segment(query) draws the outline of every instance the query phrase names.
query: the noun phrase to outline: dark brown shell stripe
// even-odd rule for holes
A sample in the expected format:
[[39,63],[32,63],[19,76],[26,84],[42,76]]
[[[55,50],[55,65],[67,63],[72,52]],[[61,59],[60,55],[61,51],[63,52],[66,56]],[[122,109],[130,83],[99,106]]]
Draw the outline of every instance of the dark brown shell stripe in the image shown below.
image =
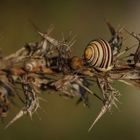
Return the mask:
[[[107,42],[103,40],[101,40],[99,41],[103,43],[101,43],[102,45],[100,46],[104,47],[103,52],[104,50],[103,54],[104,58],[102,59],[104,59],[102,68],[106,68],[110,67],[113,54],[112,56],[112,53],[111,48]],[[100,67],[100,66],[99,65],[99,67]]]
[[112,63],[113,58],[113,54],[110,46],[109,43],[103,40],[101,41],[104,41],[105,45],[106,47],[107,45],[106,49],[107,48],[108,55],[108,59],[106,60],[108,60],[106,65],[105,68],[109,67]]
[[[100,51],[98,45],[94,43],[94,45],[93,43],[91,47],[94,49],[94,53],[91,54],[95,54],[95,58],[97,59],[92,59],[91,62],[91,66],[97,66],[97,65],[99,61],[99,59],[98,59],[100,56]],[[92,46],[95,45],[94,47]],[[95,50],[95,48],[96,48],[96,49]]]
[[106,49],[104,48],[106,48],[102,42],[103,41],[99,40],[97,41],[100,42],[100,46],[102,47],[103,55],[103,57],[101,63],[99,67],[102,68],[106,67],[104,66],[105,64],[106,58],[107,56],[103,54],[106,54]]

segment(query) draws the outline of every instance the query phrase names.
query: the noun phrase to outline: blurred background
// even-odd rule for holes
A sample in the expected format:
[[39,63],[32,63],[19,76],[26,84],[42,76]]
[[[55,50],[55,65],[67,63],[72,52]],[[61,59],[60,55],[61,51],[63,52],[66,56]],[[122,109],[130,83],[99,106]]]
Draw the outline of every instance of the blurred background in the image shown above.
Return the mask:
[[[61,35],[62,31],[67,36],[70,30],[77,35],[77,42],[73,48],[73,55],[82,55],[84,48],[89,41],[96,38],[101,37],[105,39],[110,39],[110,34],[105,24],[105,20],[109,20],[115,27],[124,26],[129,30],[140,33],[140,1],[116,0],[111,1],[107,0],[106,1],[96,0],[51,0],[26,0],[16,1],[0,0],[0,47],[4,55],[8,55],[23,46],[27,42],[38,41],[39,37],[32,26],[30,22],[31,21],[39,27],[43,31],[47,31],[48,27],[52,24],[56,27],[51,35],[57,39],[61,39]],[[35,140],[86,140],[125,140],[123,139],[132,140],[140,140],[140,134],[139,136],[140,126],[140,91],[132,87],[116,82],[113,86],[120,90],[122,96],[120,98],[119,110],[113,109],[111,113],[105,114],[101,120],[96,124],[91,133],[86,132],[97,115],[101,107],[101,103],[94,97],[90,97],[90,109],[86,108],[81,104],[77,106],[75,105],[76,99],[73,100],[69,99],[67,100],[56,95],[45,94],[41,95],[47,100],[47,103],[41,102],[42,109],[39,112],[41,119],[40,121],[36,115],[33,116],[33,120],[26,116],[15,122],[11,127],[6,130],[3,129],[7,122],[11,120],[20,109],[11,105],[11,111],[4,123],[0,123],[0,139],[7,140],[26,140],[30,139]],[[126,43],[127,47],[135,43],[133,40]]]

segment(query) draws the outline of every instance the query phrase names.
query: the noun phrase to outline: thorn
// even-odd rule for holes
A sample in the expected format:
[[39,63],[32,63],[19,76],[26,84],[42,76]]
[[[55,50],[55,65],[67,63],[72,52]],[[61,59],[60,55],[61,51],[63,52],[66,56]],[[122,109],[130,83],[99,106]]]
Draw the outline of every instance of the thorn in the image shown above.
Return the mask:
[[32,112],[31,111],[27,111],[30,118],[32,121]]
[[39,27],[30,19],[28,20],[29,22],[36,32],[40,32],[41,31]]
[[97,94],[92,92],[90,89],[85,86],[80,82],[78,84],[88,92],[92,95],[93,95],[99,99],[99,100],[103,101],[103,99],[97,95]]
[[52,24],[51,24],[48,29],[47,31],[47,35],[50,35],[54,29],[56,27]]
[[65,40],[65,37],[63,31],[61,34],[62,38],[62,42],[66,41]]
[[116,34],[116,30],[114,28],[110,23],[109,21],[106,21],[106,23],[109,29],[112,36],[114,36]]
[[88,132],[90,132],[95,124],[98,122],[101,117],[105,114],[109,107],[110,106],[104,105],[101,109],[100,113],[98,115],[88,130]]
[[42,120],[42,119],[37,111],[35,112],[36,114],[38,119],[41,120]]
[[21,111],[20,110],[18,114],[17,112],[17,115],[6,125],[4,129],[6,129],[10,126],[16,121],[20,118],[25,114],[28,112],[22,110]]
[[116,108],[117,109],[119,110],[119,108],[117,104],[116,105],[115,101],[113,101],[113,104]]
[[38,97],[38,99],[47,103],[48,101],[45,99],[41,97]]
[[43,33],[39,31],[36,32],[42,37],[44,37],[44,33]]
[[122,103],[115,97],[114,96],[114,100],[118,102],[120,104]]

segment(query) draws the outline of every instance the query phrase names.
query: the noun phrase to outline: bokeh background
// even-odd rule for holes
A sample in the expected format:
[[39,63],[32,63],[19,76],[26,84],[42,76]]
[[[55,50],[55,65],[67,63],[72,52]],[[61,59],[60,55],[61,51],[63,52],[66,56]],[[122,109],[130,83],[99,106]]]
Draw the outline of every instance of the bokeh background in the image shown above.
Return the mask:
[[[105,24],[106,19],[110,21],[115,26],[124,26],[131,31],[139,33],[140,31],[140,2],[132,0],[131,1],[125,0],[108,0],[104,1],[98,0],[46,0],[26,0],[16,1],[0,0],[0,47],[4,55],[10,54],[21,47],[27,42],[37,41],[39,38],[30,22],[31,21],[37,25],[42,31],[46,31],[51,24],[55,25],[55,29],[51,35],[61,40],[61,35],[62,31],[66,36],[71,31],[77,35],[77,42],[73,48],[73,55],[82,55],[84,48],[88,41],[98,37],[108,39],[110,38],[110,34]],[[72,100],[67,100],[56,95],[45,94],[41,95],[47,100],[47,103],[42,102],[41,105],[43,109],[39,111],[41,119],[40,121],[36,115],[33,116],[33,120],[26,116],[17,121],[16,123],[6,130],[3,129],[6,123],[13,118],[15,114],[19,111],[19,108],[12,106],[8,117],[5,121],[5,123],[0,123],[0,139],[3,140],[65,140],[113,140],[140,140],[140,91],[132,87],[116,82],[114,86],[119,89],[122,95],[120,98],[121,104],[119,104],[119,110],[113,109],[111,114],[107,114],[96,124],[91,133],[86,132],[90,125],[95,118],[99,111],[101,106],[100,102],[94,97],[90,97],[91,108],[87,109],[81,104],[78,106],[75,105],[76,99]],[[129,41],[126,45],[130,46],[136,42]]]

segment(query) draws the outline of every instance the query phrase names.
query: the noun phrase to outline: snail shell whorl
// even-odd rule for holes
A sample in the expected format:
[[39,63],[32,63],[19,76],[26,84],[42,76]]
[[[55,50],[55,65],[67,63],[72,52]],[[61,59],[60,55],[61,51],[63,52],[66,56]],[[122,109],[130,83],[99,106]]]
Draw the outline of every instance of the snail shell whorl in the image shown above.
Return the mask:
[[24,67],[26,71],[32,72],[35,71],[39,71],[44,68],[46,68],[46,63],[45,59],[33,59],[29,60],[29,61],[25,63]]
[[84,53],[84,57],[86,64],[87,64],[92,67],[99,69],[101,71],[107,71],[111,69],[112,62],[113,56],[111,48],[108,42],[102,39],[96,39],[98,40],[94,40],[89,43],[85,49]]
[[33,70],[36,66],[37,65],[35,61],[32,61],[25,64],[25,69],[28,71],[33,71]]

